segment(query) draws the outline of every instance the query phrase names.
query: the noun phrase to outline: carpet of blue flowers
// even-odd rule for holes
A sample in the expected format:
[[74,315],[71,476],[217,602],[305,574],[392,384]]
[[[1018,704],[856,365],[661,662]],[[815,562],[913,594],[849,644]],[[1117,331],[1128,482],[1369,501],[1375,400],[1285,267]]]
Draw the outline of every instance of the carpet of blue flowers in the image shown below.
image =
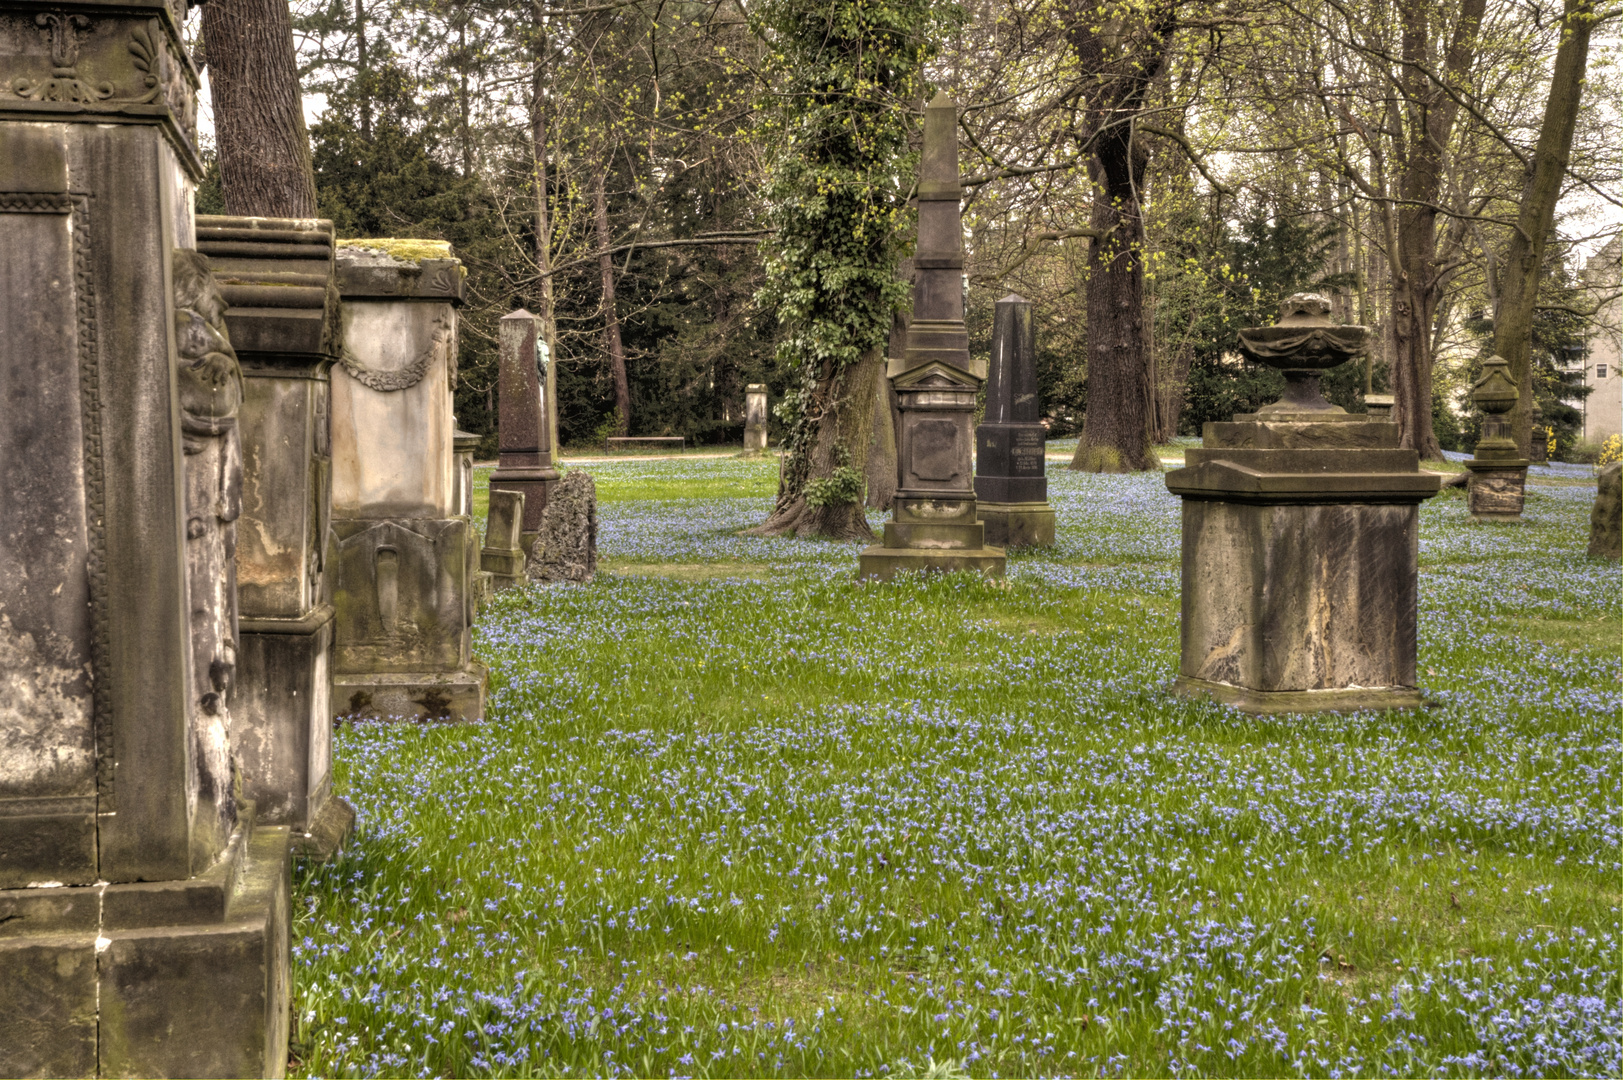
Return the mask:
[[1623,1070],[1620,976],[1620,570],[1583,555],[1592,484],[1534,486],[1522,525],[1472,526],[1457,492],[1422,508],[1421,672],[1439,707],[1418,713],[1256,719],[1168,694],[1177,656],[1178,506],[1158,476],[1051,476],[1060,545],[1012,559],[1006,587],[956,577],[876,586],[854,582],[855,546],[736,535],[764,517],[775,481],[771,462],[681,460],[598,464],[604,570],[592,584],[506,592],[482,616],[475,649],[492,670],[487,721],[471,726],[346,725],[336,737],[335,782],[361,815],[353,845],[331,864],[300,867],[295,894],[295,1070],[299,1075],[474,1076],[1619,1075]]

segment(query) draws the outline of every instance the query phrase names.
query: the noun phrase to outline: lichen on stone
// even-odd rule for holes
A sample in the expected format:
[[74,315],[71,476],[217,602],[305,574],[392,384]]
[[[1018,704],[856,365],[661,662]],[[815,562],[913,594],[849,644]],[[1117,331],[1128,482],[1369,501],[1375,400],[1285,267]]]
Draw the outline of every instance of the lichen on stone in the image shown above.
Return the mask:
[[367,238],[363,239],[342,239],[335,241],[339,249],[362,249],[369,253],[378,252],[393,260],[410,263],[419,263],[429,260],[447,260],[454,259],[449,242],[423,239]]

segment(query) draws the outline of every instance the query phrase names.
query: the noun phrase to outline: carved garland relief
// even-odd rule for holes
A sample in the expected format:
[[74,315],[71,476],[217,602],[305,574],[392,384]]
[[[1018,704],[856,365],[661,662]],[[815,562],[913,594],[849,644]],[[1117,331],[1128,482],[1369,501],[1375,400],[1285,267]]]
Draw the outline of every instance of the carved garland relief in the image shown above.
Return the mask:
[[[398,370],[385,371],[369,368],[346,347],[341,350],[340,361],[345,371],[368,388],[380,392],[391,392],[411,388],[421,381],[435,357],[443,350],[449,353],[455,324],[449,311],[442,311],[436,316],[430,341],[410,364]],[[455,384],[455,354],[449,356],[450,369],[449,377],[453,389]]]

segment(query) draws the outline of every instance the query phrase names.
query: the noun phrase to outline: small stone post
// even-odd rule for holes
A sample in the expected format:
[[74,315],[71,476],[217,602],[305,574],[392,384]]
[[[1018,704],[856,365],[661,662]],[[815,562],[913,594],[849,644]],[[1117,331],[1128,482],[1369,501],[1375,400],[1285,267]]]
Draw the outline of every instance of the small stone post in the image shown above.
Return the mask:
[[525,515],[525,495],[519,491],[492,490],[489,495],[485,540],[481,552],[481,570],[491,575],[492,591],[498,591],[522,583],[525,578],[526,555],[522,543],[522,526]]
[[251,805],[238,799],[232,739],[238,607],[233,555],[243,503],[240,428],[244,386],[219,290],[197,245],[190,199],[206,171],[195,142],[197,71],[183,45],[184,0],[82,0],[66,7],[0,0],[5,102],[0,118],[0,502],[6,521],[0,532],[0,1076],[275,1076],[288,1062],[289,828],[256,823]]
[[458,429],[454,432],[453,443],[455,462],[452,503],[459,515],[473,517],[474,457],[480,439],[478,435]]
[[1036,373],[1032,304],[1013,293],[995,304],[990,375],[987,386],[985,421],[976,428],[977,452],[975,485],[979,517],[985,527],[986,543],[1002,547],[1052,546],[1055,539],[1055,513],[1047,501],[1045,467],[1046,429],[1039,421],[1040,409]]
[[744,454],[754,455],[766,452],[768,437],[768,387],[764,384],[749,384],[746,388],[744,440]]
[[1465,464],[1472,474],[1468,490],[1468,507],[1474,521],[1511,521],[1520,519],[1524,505],[1526,474],[1530,461],[1521,457],[1512,433],[1510,414],[1518,402],[1519,392],[1509,373],[1509,361],[1494,355],[1483,363],[1483,376],[1473,385],[1472,398],[1483,414],[1482,433],[1470,459]]
[[482,716],[486,671],[471,656],[471,627],[478,601],[479,552],[472,520],[464,516],[455,478],[455,427],[451,400],[456,378],[458,310],[463,298],[463,268],[444,242],[379,240],[340,242],[337,254],[343,345],[332,388],[333,520],[338,537],[333,702],[335,714],[409,719],[474,720]]
[[521,308],[499,320],[499,420],[500,458],[490,481],[491,490],[515,491],[525,495],[523,529],[527,547],[538,531],[550,490],[558,482],[560,474],[553,464],[548,402],[545,393],[546,379],[540,368],[540,319]]
[[1597,495],[1591,511],[1589,540],[1587,553],[1593,557],[1617,560],[1623,555],[1623,462],[1614,461],[1601,468],[1597,480]]
[[892,502],[892,521],[885,523],[883,544],[864,549],[859,558],[859,576],[888,580],[899,570],[973,570],[988,576],[1003,576],[1006,561],[1003,549],[987,546],[977,509],[971,457],[973,443],[972,420],[979,388],[986,375],[986,361],[971,359],[964,320],[963,255],[955,103],[941,91],[925,109],[923,153],[918,178],[919,217],[913,313],[904,357],[890,359],[886,372],[896,390],[900,415],[898,438],[898,488]]
[[1261,713],[1412,707],[1423,703],[1416,682],[1418,504],[1439,491],[1439,476],[1419,469],[1418,452],[1400,448],[1398,427],[1391,421],[1350,414],[1322,399],[1318,386],[1321,372],[1364,353],[1368,328],[1332,325],[1326,297],[1300,293],[1284,301],[1279,325],[1240,332],[1241,348],[1248,358],[1285,371],[1286,398],[1257,412],[1205,425],[1203,446],[1186,452],[1187,467],[1167,473],[1166,486],[1183,499],[1181,661],[1175,691]]

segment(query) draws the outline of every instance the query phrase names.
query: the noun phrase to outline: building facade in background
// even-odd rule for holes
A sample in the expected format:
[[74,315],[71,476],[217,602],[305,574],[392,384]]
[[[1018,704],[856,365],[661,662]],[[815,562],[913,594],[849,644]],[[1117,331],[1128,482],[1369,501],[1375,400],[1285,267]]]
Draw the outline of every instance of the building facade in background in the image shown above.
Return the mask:
[[1623,285],[1623,238],[1615,237],[1588,261],[1585,270],[1585,284],[1602,303],[1588,332],[1584,354],[1585,384],[1592,391],[1584,401],[1584,440],[1599,443],[1613,435],[1623,434],[1623,378],[1618,370],[1623,358],[1623,300],[1619,294]]

